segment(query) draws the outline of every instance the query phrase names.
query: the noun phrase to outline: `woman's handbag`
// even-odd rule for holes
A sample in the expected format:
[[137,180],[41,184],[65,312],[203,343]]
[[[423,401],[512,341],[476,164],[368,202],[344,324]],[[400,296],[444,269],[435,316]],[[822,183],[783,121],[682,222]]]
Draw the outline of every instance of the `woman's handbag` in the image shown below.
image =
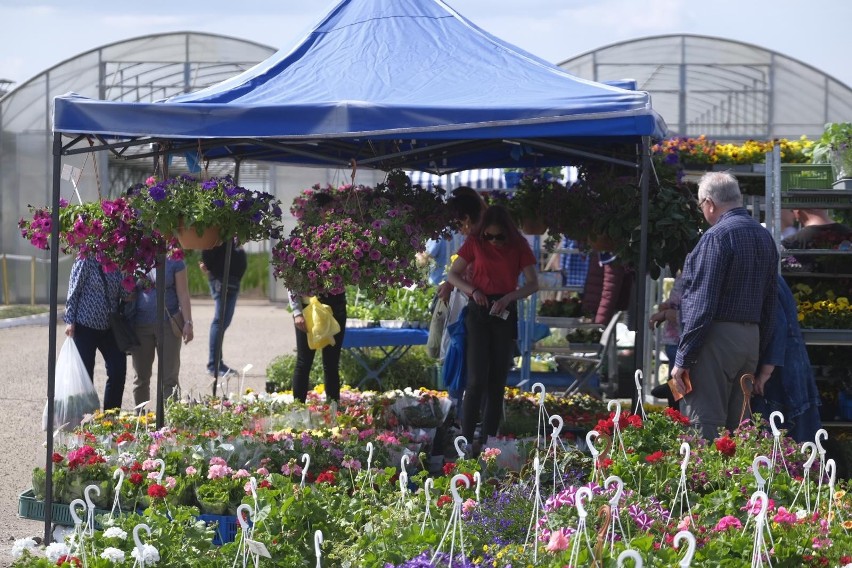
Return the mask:
[[185,324],[185,320],[180,310],[174,314],[170,314],[166,308],[165,312],[168,317],[171,328],[174,335],[179,339],[183,338],[183,329]]
[[[140,346],[140,342],[128,313],[132,308],[132,304],[120,299],[116,310],[111,312],[109,316],[109,323],[117,346],[120,351],[127,353]],[[99,272],[104,288],[104,296],[108,307],[112,305],[109,299],[107,282],[102,267],[99,266]]]

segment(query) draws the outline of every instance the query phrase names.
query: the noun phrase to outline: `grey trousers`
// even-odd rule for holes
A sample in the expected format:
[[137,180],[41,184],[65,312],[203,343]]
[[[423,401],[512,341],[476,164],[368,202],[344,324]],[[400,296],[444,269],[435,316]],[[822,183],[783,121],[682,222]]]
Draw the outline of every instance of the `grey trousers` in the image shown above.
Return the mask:
[[713,321],[709,328],[695,364],[690,369],[690,378],[693,390],[681,401],[681,409],[706,440],[714,440],[723,426],[733,432],[739,425],[740,419],[751,418],[748,404],[743,415],[744,397],[740,384],[740,377],[746,373],[755,373],[759,349],[759,329],[757,324]]
[[[151,397],[150,380],[152,376],[157,342],[158,324],[145,324],[134,327],[140,341],[140,346],[132,351],[132,362],[135,374],[133,388],[134,404],[138,405],[146,401],[155,402]],[[164,399],[168,399],[179,388],[180,354],[182,340],[174,334],[168,321],[164,327],[164,341],[162,357],[164,362],[164,375],[163,379]],[[151,410],[155,407],[151,403],[147,408]]]

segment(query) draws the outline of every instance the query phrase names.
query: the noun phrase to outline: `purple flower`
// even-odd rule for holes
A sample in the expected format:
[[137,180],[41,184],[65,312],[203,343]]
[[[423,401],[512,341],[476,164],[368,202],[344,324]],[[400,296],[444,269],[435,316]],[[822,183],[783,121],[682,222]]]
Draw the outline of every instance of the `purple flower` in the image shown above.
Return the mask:
[[155,185],[149,189],[149,195],[153,201],[158,202],[162,201],[166,196],[166,192],[165,188],[159,185]]

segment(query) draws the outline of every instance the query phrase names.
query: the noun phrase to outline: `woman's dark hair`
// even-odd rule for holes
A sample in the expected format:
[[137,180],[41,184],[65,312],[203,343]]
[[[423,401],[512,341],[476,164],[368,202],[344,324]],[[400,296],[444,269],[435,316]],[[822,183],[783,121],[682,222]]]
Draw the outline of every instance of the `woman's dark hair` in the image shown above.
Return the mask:
[[507,209],[501,205],[491,205],[485,211],[478,227],[476,233],[480,238],[487,227],[498,225],[505,233],[507,238],[506,242],[510,244],[514,244],[525,240],[518,229]]

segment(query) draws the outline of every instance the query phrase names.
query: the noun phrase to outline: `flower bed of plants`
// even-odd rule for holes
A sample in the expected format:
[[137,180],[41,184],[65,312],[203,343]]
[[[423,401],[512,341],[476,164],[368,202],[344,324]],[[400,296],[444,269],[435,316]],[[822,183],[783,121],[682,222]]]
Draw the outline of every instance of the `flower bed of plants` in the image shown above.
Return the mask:
[[[850,562],[852,515],[846,482],[834,478],[832,464],[820,461],[816,445],[808,456],[785,438],[775,439],[764,428],[748,423],[708,444],[694,436],[685,417],[670,409],[642,417],[623,412],[593,416],[598,439],[589,434],[579,440],[594,444],[596,458],[544,428],[527,440],[490,439],[478,459],[451,459],[431,476],[424,464],[429,435],[413,424],[434,425],[445,406],[445,393],[423,390],[365,394],[345,390],[336,409],[327,406],[321,393],[312,392],[307,405],[295,404],[288,393],[173,403],[168,408],[168,426],[153,431],[150,416],[101,412],[67,436],[54,457],[57,487],[71,484],[71,478],[110,479],[116,467],[125,473],[118,500],[124,514],[99,517],[100,528],[42,549],[29,538],[14,543],[15,566],[82,566],[122,566],[141,556],[147,566],[218,566],[253,558],[260,542],[270,556],[258,558],[258,565],[307,566],[323,565],[356,567],[481,566],[616,566],[616,558],[628,548],[638,552],[648,566],[673,566],[685,555],[675,547],[675,534],[689,529],[696,541],[692,566],[742,566],[750,563],[756,541],[759,561],[776,566],[844,566]],[[588,399],[557,399],[510,390],[506,406],[521,406],[544,421],[559,411],[566,424],[592,407]],[[245,524],[231,544],[212,546],[213,529],[196,519],[200,508],[234,514],[238,506]],[[752,497],[759,486],[769,495],[762,510]],[[133,531],[140,522],[150,527],[150,534]],[[114,502],[107,483],[100,496]],[[768,467],[755,456],[768,456],[775,464]]]

